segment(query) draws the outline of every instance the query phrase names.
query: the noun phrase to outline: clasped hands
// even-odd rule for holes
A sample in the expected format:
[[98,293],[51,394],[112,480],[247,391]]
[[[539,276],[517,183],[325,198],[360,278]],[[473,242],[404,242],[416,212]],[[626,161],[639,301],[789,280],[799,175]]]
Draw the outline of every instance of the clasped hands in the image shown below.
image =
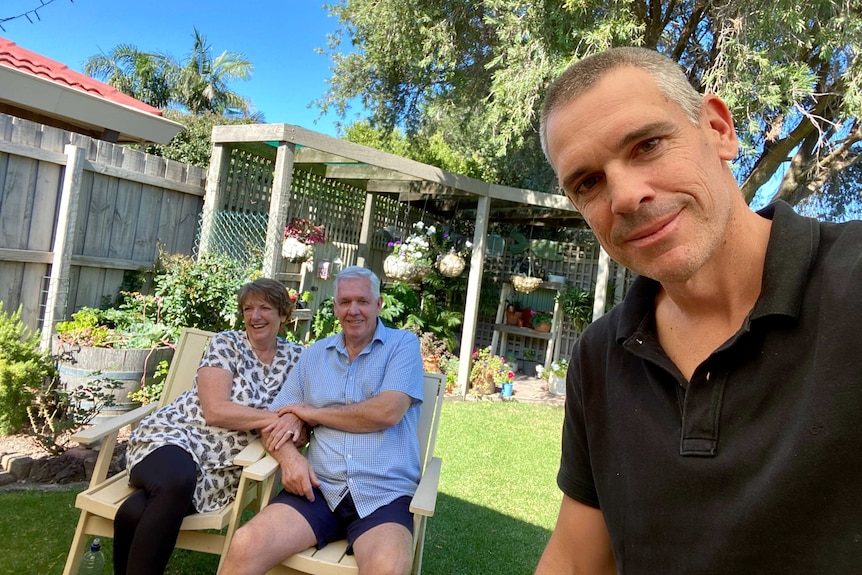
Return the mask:
[[308,435],[305,424],[312,425],[307,418],[313,408],[303,403],[285,405],[274,412],[279,416],[276,421],[268,425],[261,430],[263,435],[265,448],[272,453],[278,450],[287,443],[292,442],[298,449],[308,442]]

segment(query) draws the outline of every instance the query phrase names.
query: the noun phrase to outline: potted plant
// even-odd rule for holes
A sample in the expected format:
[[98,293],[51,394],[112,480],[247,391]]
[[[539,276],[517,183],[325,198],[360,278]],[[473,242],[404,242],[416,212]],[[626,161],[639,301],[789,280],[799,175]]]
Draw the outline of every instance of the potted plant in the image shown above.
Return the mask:
[[549,332],[552,326],[553,316],[550,312],[538,311],[533,314],[531,319],[534,331],[543,332]]
[[434,226],[425,227],[424,223],[420,221],[414,224],[414,233],[410,234],[405,240],[397,240],[388,244],[393,252],[385,258],[383,265],[385,274],[394,279],[409,282],[421,281],[431,270],[436,258],[431,238],[435,234],[436,230]]
[[469,254],[473,244],[462,237],[448,233],[444,233],[440,247],[441,255],[438,256],[436,264],[441,274],[447,277],[458,277],[463,271],[466,265],[465,257]]
[[[490,346],[474,351],[472,355],[473,364],[471,368],[469,381],[471,393],[475,395],[486,395],[494,393],[497,387],[507,383],[511,384],[514,378],[514,374],[506,363],[504,358],[491,353]],[[511,394],[511,387],[507,388]]]
[[422,332],[418,329],[413,331],[418,335],[420,346],[420,351],[422,358],[424,371],[434,373],[442,373],[440,366],[441,361],[448,353],[446,343],[431,332]]
[[537,367],[540,365],[538,361],[537,352],[531,348],[525,348],[523,352],[521,361],[522,371],[526,376],[532,377],[536,375]]
[[569,320],[579,333],[591,322],[593,311],[593,296],[588,292],[575,285],[567,285],[563,289],[559,290],[556,297],[559,303],[565,317]]
[[173,355],[171,329],[159,320],[158,303],[156,296],[125,292],[121,296],[119,306],[103,310],[85,307],[72,314],[71,320],[56,325],[57,339],[55,350],[60,378],[65,389],[70,392],[82,387],[108,390],[113,399],[100,415],[104,417],[128,411],[138,405],[132,396],[143,387],[153,383],[157,366],[163,361],[169,361]]
[[304,218],[291,218],[290,223],[285,227],[282,254],[284,258],[292,262],[300,262],[305,261],[312,257],[313,253],[313,244],[326,242],[325,229],[325,225],[315,225],[311,220]]
[[548,381],[548,387],[550,392],[560,395],[565,394],[565,389],[566,375],[568,367],[568,361],[565,359],[560,359],[551,363],[550,367],[547,370],[540,366],[537,370],[540,377]]

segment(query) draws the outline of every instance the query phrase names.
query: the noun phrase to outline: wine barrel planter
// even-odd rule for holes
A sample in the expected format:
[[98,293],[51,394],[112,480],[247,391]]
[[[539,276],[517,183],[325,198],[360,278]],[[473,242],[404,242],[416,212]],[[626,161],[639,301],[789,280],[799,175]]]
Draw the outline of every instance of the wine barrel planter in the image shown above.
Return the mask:
[[103,408],[99,413],[100,419],[124,413],[141,405],[129,399],[129,395],[139,390],[142,386],[153,383],[155,371],[159,363],[164,360],[171,361],[175,349],[168,347],[162,347],[150,349],[120,349],[59,344],[57,350],[58,371],[64,390],[71,391],[82,386],[95,387],[108,380],[118,382],[120,387],[109,391],[114,398],[114,405]]

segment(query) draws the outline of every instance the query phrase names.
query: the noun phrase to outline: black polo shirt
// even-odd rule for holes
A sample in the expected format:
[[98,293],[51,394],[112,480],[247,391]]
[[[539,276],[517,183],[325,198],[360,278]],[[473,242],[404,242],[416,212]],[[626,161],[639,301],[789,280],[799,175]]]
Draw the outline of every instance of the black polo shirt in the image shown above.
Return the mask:
[[575,346],[568,374],[562,460],[557,482],[567,496],[603,510],[620,573],[677,574],[819,573],[832,575],[862,573],[862,353],[859,334],[862,323],[862,222],[829,224],[798,216],[787,204],[778,201],[760,213],[774,220],[767,251],[761,295],[741,329],[698,367],[689,383],[664,352],[655,336],[653,304],[658,283],[638,277],[624,302],[588,329]]

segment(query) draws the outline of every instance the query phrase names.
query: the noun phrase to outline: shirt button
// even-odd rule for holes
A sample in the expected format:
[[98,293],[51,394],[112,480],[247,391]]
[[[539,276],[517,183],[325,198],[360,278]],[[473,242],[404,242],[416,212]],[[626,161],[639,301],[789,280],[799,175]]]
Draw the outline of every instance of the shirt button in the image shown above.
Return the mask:
[[350,454],[348,454],[347,457],[348,459],[352,459],[352,455]]

